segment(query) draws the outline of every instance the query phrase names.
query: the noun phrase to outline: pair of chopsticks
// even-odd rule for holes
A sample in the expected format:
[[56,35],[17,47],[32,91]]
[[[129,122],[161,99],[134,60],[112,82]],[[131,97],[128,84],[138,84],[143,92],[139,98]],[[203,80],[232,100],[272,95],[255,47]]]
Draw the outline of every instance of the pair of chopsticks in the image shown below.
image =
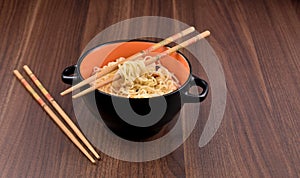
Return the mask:
[[[134,60],[147,54],[153,51],[182,37],[194,31],[196,29],[193,27],[191,27],[178,33],[170,37],[169,37],[162,41],[151,46],[147,49],[135,54],[116,64],[111,66],[104,69],[92,76],[73,86],[66,90],[61,93],[62,96],[75,90],[87,84],[94,82],[94,81],[99,79],[103,76],[113,71],[118,69],[118,65],[122,64],[127,61],[132,60]],[[147,65],[152,64],[165,56],[170,54],[178,50],[194,43],[210,35],[210,31],[204,31],[198,35],[175,46],[161,53],[149,60],[144,62]],[[118,74],[117,76],[113,76],[104,81],[102,81],[98,83],[98,81],[95,82],[95,85],[93,85],[89,88],[76,94],[71,97],[73,98],[77,98],[93,91],[100,87],[101,87],[109,83],[119,79],[120,77]]]
[[[58,117],[52,110],[35,91],[20,73],[17,69],[13,71],[14,74],[34,98],[46,112],[58,126],[82,152],[92,163],[96,163],[95,159],[94,159],[86,149],[75,136],[68,128]],[[45,97],[52,105],[61,116],[64,120],[80,139],[85,145],[93,154],[97,159],[100,159],[100,156],[78,128],[73,122],[70,118],[63,110],[59,105],[44,87],[31,70],[27,65],[22,66],[26,72],[35,84],[38,87]]]
[[[61,93],[62,97],[63,96],[87,84],[91,83],[105,75],[117,69],[119,64],[122,64],[127,61],[134,60],[147,54],[157,49],[174,41],[180,38],[193,32],[195,29],[194,27],[190,27],[186,29],[163,40],[151,46],[147,49],[143,50],[138,53],[137,53],[114,65],[110,66],[109,66],[104,70],[103,70],[88,78],[73,86],[62,92]],[[104,85],[110,82],[112,81],[110,81],[104,84]]]

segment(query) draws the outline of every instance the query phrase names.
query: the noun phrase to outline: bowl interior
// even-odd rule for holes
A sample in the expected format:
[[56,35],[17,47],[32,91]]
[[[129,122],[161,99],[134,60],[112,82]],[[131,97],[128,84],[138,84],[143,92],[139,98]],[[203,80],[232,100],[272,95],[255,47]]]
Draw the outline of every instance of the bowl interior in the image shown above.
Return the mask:
[[[145,49],[146,49],[155,43],[152,42],[138,41],[132,41],[128,42],[120,42],[110,43],[97,47],[89,52],[89,53],[85,55],[80,64],[79,71],[83,79],[90,77],[92,73],[95,66],[102,67],[106,65],[110,62],[114,61],[120,57],[128,57]],[[179,53],[175,52],[170,55],[160,59],[162,65],[165,67],[177,77],[181,85],[185,83],[189,76],[191,71],[188,63],[184,56]],[[147,55],[154,56],[161,52],[162,52],[168,49],[166,47],[162,47],[154,51]]]

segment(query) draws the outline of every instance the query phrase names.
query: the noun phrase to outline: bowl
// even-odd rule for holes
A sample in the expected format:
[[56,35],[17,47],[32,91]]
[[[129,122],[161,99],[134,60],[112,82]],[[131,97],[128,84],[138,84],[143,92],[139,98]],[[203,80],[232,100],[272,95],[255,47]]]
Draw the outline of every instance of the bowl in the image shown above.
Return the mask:
[[[202,102],[206,97],[208,93],[208,85],[206,81],[192,74],[192,68],[187,58],[178,51],[172,54],[160,59],[161,64],[177,77],[181,86],[174,91],[163,95],[147,98],[130,98],[118,96],[96,90],[92,93],[83,96],[86,104],[91,106],[91,111],[100,117],[99,119],[103,120],[109,130],[117,135],[125,139],[135,141],[143,141],[155,136],[162,130],[166,133],[170,130],[178,118],[178,114],[182,107],[186,103],[195,103]],[[79,59],[77,65],[72,65],[64,69],[62,73],[62,81],[67,84],[73,85],[89,77],[93,70],[94,66],[103,66],[110,62],[115,60],[120,57],[128,57],[149,47],[155,43],[151,41],[134,40],[132,41],[113,41],[98,45],[82,54]],[[197,86],[203,89],[200,94],[193,94],[189,92],[192,86]],[[148,54],[154,56],[165,50],[169,47],[162,47]],[[93,108],[91,101],[96,101],[96,108]],[[82,89],[83,90],[90,86],[84,86]],[[172,123],[171,127],[167,125]],[[162,128],[168,128],[167,131]],[[92,97],[94,100],[88,99]]]

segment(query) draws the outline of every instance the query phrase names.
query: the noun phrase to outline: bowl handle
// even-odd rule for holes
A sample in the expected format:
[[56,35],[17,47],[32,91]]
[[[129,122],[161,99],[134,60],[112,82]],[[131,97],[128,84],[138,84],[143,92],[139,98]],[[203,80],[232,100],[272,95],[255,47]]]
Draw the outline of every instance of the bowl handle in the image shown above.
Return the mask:
[[62,81],[67,84],[72,85],[72,83],[76,81],[78,78],[78,77],[75,72],[77,69],[77,65],[71,65],[73,66],[66,67],[63,71],[61,77]]
[[[209,89],[207,82],[202,79],[198,78],[198,77],[193,75],[189,83],[188,90],[183,93],[184,95],[184,102],[187,103],[194,103],[201,102],[207,97]],[[193,86],[198,86],[202,88],[202,92],[198,95],[196,95],[189,93],[189,89]]]

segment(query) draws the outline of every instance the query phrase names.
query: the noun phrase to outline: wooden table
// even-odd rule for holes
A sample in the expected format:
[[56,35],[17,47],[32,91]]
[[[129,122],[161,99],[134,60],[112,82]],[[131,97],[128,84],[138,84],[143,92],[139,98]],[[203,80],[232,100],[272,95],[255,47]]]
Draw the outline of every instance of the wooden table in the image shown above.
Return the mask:
[[[236,1],[232,0],[226,2],[214,0],[210,1],[201,0],[189,1],[138,1],[131,0],[124,4],[123,1],[65,1],[53,0],[49,1],[33,0],[22,1],[6,0],[0,2],[0,77],[2,81],[0,93],[0,177],[13,177],[300,177],[300,57],[300,6],[297,0]],[[71,96],[62,97],[58,94],[68,87],[60,81],[61,72],[65,67],[75,63],[84,47],[93,36],[114,23],[131,18],[145,15],[170,17],[179,20],[187,24],[195,26],[197,30],[210,29],[212,35],[207,39],[219,58],[224,70],[228,90],[225,114],[219,129],[211,141],[202,148],[198,148],[198,142],[209,112],[210,98],[201,104],[201,113],[195,129],[185,143],[172,153],[158,160],[138,163],[127,162],[112,158],[102,153],[102,159],[94,165],[76,148],[25,90],[12,74],[13,69],[18,69],[24,74],[21,67],[27,63],[70,116],[76,121],[71,102]]]

